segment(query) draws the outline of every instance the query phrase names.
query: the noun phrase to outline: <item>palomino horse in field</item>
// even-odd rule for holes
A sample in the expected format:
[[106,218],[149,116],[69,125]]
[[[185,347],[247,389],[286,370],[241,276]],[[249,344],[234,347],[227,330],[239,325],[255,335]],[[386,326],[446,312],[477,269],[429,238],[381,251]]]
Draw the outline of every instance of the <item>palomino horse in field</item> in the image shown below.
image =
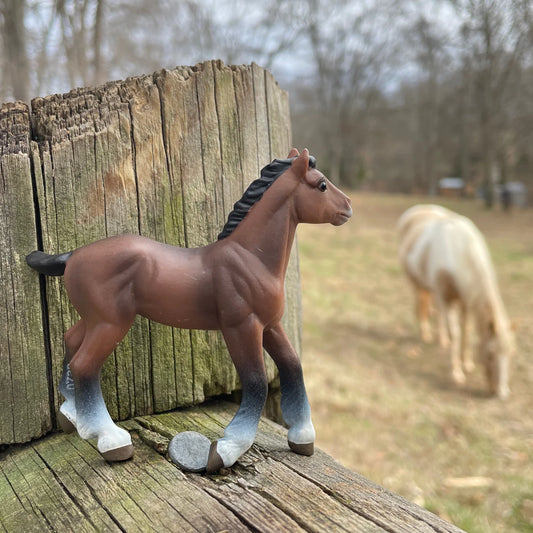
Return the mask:
[[39,272],[50,275],[64,275],[65,286],[70,299],[82,318],[64,334],[67,351],[60,388],[65,400],[60,409],[59,418],[64,430],[76,430],[83,439],[96,438],[99,451],[109,461],[126,460],[134,454],[130,434],[114,424],[105,406],[100,387],[100,374],[103,363],[127,333],[137,314],[170,326],[190,329],[221,330],[242,384],[242,401],[236,414],[225,430],[224,437],[212,443],[206,468],[209,473],[230,466],[252,445],[267,393],[267,381],[262,352],[264,346],[279,368],[282,394],[281,404],[283,416],[289,427],[288,439],[291,450],[304,455],[312,455],[315,436],[300,361],[280,322],[284,309],[284,280],[297,224],[301,222],[343,224],[352,216],[351,200],[315,168],[315,161],[305,149],[301,155],[293,148],[286,160],[275,160],[261,171],[261,177],[252,183],[234,209],[217,241],[205,247],[186,249],[160,243],[140,236],[126,235],[103,239],[65,254],[55,256],[33,251],[27,258],[28,264]]
[[415,290],[416,296],[416,312],[420,325],[422,338],[426,342],[431,342],[432,338],[429,320],[429,307],[433,296],[438,313],[440,345],[450,349],[453,380],[460,385],[465,382],[465,372],[473,371],[474,365],[468,345],[468,324],[471,316],[477,322],[480,360],[484,362],[490,392],[504,399],[509,395],[508,376],[509,358],[514,349],[514,336],[499,291],[496,277],[487,246],[481,233],[469,219],[437,205],[417,205],[407,210],[397,222],[400,239],[399,256],[403,267]]

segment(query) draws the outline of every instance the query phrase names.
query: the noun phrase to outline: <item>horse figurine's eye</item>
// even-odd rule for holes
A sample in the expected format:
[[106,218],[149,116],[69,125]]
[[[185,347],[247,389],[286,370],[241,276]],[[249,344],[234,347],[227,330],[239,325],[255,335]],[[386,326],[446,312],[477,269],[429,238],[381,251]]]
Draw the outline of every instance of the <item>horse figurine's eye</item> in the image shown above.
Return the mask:
[[325,180],[323,180],[318,184],[318,188],[321,192],[325,192],[327,189],[327,184]]

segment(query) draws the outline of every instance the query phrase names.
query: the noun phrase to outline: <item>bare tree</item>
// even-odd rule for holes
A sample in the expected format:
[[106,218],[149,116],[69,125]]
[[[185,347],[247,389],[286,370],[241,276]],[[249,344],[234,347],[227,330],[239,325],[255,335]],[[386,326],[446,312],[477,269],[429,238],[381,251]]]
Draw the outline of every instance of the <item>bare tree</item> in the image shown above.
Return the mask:
[[27,53],[26,36],[24,21],[26,4],[25,0],[0,0],[0,11],[2,22],[2,40],[4,57],[3,65],[11,94],[12,97],[17,100],[28,101],[30,96],[29,65]]
[[96,5],[93,30],[93,76],[92,78],[93,84],[99,84],[105,81],[105,71],[102,59],[102,50],[104,13],[105,0],[96,0]]
[[89,49],[88,44],[89,23],[88,16],[89,8],[91,3],[90,0],[57,0],[56,7],[58,16],[60,20],[63,47],[67,61],[67,69],[70,85],[73,87],[77,85],[88,85],[90,80],[89,73],[89,61],[87,55]]
[[47,88],[54,81],[61,85],[57,88],[53,86],[52,90],[62,90],[79,85],[89,85],[101,83],[107,79],[106,66],[102,52],[104,42],[105,0],[57,0],[51,4],[45,4],[35,0],[34,5],[34,18],[38,19],[37,26],[33,28],[36,52],[33,58],[35,65],[34,93],[49,92]]
[[212,58],[221,59],[229,64],[255,62],[269,69],[290,93],[295,144],[311,147],[333,179],[355,187],[364,179],[391,189],[435,192],[438,177],[454,172],[475,184],[484,183],[490,205],[494,181],[519,178],[533,183],[533,104],[533,0],[396,0],[269,0],[103,0],[0,0],[0,97],[30,100],[32,96],[65,91],[77,85],[87,85]]
[[502,152],[505,143],[504,128],[507,97],[512,86],[513,74],[518,69],[531,42],[528,20],[530,15],[530,2],[526,0],[465,0],[455,2],[458,11],[465,21],[462,33],[464,40],[464,49],[470,51],[474,90],[472,103],[477,113],[481,143],[482,174],[485,191],[486,205],[491,208],[494,200],[494,184],[501,179],[502,164],[498,164],[498,154]]
[[332,6],[331,2],[320,0],[306,0],[305,29],[311,48],[314,74],[312,81],[317,100],[314,104],[320,125],[319,146],[323,147],[329,173],[334,180],[354,185],[368,173],[369,111],[380,92],[380,86],[386,81],[384,75],[390,72],[391,59],[398,50],[393,45],[396,38],[394,14],[400,6],[398,2],[369,2],[358,4],[344,0],[339,0]]
[[415,184],[417,188],[435,194],[437,190],[437,163],[436,158],[438,154],[440,97],[442,81],[446,75],[445,65],[447,61],[445,47],[446,37],[423,14],[414,23],[409,29],[406,40],[409,44],[420,72],[420,78],[416,86],[415,123],[416,127],[413,133],[414,153]]

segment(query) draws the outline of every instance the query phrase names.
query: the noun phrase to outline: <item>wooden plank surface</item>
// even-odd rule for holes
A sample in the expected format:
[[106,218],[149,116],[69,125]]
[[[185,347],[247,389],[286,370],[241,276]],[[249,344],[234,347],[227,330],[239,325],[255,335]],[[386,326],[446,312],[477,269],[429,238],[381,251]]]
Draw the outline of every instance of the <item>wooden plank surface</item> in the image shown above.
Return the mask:
[[311,457],[298,456],[287,449],[285,429],[263,418],[254,446],[233,467],[213,476],[183,473],[167,459],[166,450],[170,438],[179,431],[196,430],[213,439],[220,437],[225,426],[238,408],[234,403],[213,402],[204,405],[163,414],[140,417],[122,423],[131,431],[136,451],[133,460],[122,463],[107,464],[96,450],[94,442],[82,441],[76,434],[68,435],[57,433],[23,446],[14,446],[0,454],[0,531],[144,531],[209,532],[233,531],[276,532],[389,532],[410,533],[425,532],[456,533],[460,530],[429,512],[389,492],[342,466],[319,450]]

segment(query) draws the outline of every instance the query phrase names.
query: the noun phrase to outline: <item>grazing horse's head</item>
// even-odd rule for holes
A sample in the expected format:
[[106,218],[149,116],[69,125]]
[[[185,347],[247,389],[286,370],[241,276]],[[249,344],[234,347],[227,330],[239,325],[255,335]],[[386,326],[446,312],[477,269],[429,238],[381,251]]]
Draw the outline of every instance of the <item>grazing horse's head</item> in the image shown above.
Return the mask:
[[502,321],[497,327],[492,320],[489,320],[482,326],[479,346],[480,358],[484,363],[490,390],[502,399],[506,399],[509,395],[508,378],[508,371],[509,361],[516,351],[516,343],[513,328],[506,321]]
[[310,156],[306,148],[300,155],[296,149],[292,149],[288,157],[293,159],[291,166],[287,171],[293,174],[293,179],[299,180],[294,195],[294,207],[298,222],[309,223],[330,223],[336,226],[344,224],[353,214],[350,199],[326,178],[322,172],[309,163]]

